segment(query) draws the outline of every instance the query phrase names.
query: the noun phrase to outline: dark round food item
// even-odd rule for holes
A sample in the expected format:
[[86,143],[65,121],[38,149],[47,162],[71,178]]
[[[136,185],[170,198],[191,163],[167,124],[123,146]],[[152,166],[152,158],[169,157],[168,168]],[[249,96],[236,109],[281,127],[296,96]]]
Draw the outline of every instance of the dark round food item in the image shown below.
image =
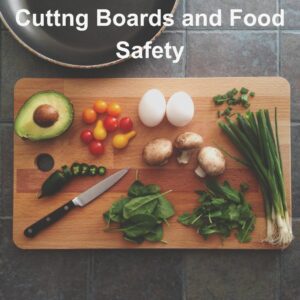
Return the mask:
[[50,127],[58,120],[59,116],[58,111],[52,106],[47,104],[43,104],[36,108],[33,115],[34,122],[39,126],[45,128]]
[[[135,45],[143,46],[147,41],[154,40],[156,36],[160,33],[162,26],[151,26],[147,19],[144,26],[116,26],[112,23],[108,26],[97,26],[97,9],[106,9],[110,11],[112,17],[119,13],[123,14],[127,17],[130,13],[140,14],[152,14],[160,10],[162,15],[173,12],[179,0],[149,0],[145,1],[137,0],[116,1],[106,0],[92,0],[86,1],[78,0],[68,1],[54,0],[48,1],[26,0],[0,0],[0,9],[4,23],[19,42],[30,51],[44,59],[65,66],[79,68],[92,68],[108,66],[125,60],[116,56],[117,48],[117,43],[121,41],[126,41],[130,44],[130,48]],[[40,16],[50,10],[52,14],[57,10],[61,14],[72,14],[74,17],[74,26],[69,26],[69,20],[67,26],[53,26],[47,25],[45,21],[46,26],[34,26],[31,21],[30,25],[23,27],[18,25],[16,19],[16,13],[21,9],[26,9],[31,12],[27,19],[32,20],[35,13],[39,21]],[[59,16],[58,23],[63,24],[62,16]],[[87,21],[83,22],[86,17],[78,14],[87,14]],[[82,22],[83,26],[77,26],[80,30],[76,29],[76,25]],[[55,18],[51,17],[51,23],[53,24]],[[26,17],[24,13],[20,17],[22,18]]]
[[37,156],[35,160],[35,165],[36,163],[37,167],[40,171],[47,172],[54,168],[54,161],[53,157],[49,154],[45,153],[42,153]]

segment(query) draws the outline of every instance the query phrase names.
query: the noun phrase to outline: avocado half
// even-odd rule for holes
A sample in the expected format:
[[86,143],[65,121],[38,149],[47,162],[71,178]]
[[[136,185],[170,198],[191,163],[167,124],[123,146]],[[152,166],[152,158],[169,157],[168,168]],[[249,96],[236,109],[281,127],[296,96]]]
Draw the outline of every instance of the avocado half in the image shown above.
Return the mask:
[[32,141],[37,141],[55,138],[56,137],[64,133],[72,124],[74,116],[73,105],[66,96],[61,93],[54,91],[42,91],[31,96],[23,105],[19,111],[15,120],[15,131],[18,136],[24,139],[28,139]]

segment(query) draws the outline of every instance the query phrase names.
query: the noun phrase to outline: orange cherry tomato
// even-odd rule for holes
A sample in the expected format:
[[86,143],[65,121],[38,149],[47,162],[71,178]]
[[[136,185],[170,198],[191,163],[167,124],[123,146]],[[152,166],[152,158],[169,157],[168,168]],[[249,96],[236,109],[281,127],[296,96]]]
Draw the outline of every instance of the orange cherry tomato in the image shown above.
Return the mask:
[[107,104],[105,101],[101,100],[97,100],[94,104],[94,106],[93,107],[96,112],[100,114],[105,113],[107,110],[108,105]]
[[91,108],[87,108],[85,109],[84,110],[82,115],[82,119],[85,123],[90,124],[94,123],[97,119],[97,114],[95,110]]
[[117,103],[110,103],[108,106],[107,111],[110,116],[117,117],[120,115],[121,111],[121,106]]

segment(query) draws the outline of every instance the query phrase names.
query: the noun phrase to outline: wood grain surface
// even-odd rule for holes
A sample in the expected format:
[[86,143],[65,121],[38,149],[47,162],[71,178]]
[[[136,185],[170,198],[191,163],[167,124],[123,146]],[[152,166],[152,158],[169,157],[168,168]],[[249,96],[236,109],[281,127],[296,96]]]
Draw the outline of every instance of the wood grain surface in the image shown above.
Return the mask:
[[[133,78],[123,79],[43,79],[23,78],[16,83],[14,93],[15,115],[26,99],[36,92],[44,90],[54,90],[64,93],[72,101],[75,111],[75,121],[68,132],[56,139],[42,142],[29,142],[14,136],[14,179],[13,240],[18,247],[25,249],[90,249],[135,248],[168,249],[172,248],[193,249],[272,249],[276,248],[262,242],[266,232],[266,227],[262,197],[260,193],[258,183],[250,171],[227,157],[227,170],[220,180],[226,179],[236,187],[242,182],[250,183],[250,190],[247,195],[247,199],[251,204],[257,217],[256,228],[252,235],[253,239],[250,243],[240,244],[233,235],[224,241],[217,237],[213,237],[205,241],[191,228],[185,227],[177,222],[178,215],[191,210],[197,205],[197,196],[193,190],[204,188],[203,181],[195,176],[193,170],[196,166],[195,157],[188,166],[179,166],[174,157],[164,168],[149,168],[142,162],[141,153],[144,145],[150,140],[157,137],[166,137],[173,139],[180,133],[187,131],[195,131],[203,136],[205,145],[220,145],[231,153],[238,154],[217,125],[216,109],[211,98],[216,94],[223,93],[234,87],[239,88],[244,86],[256,92],[256,97],[252,100],[251,109],[255,111],[261,108],[270,109],[272,118],[274,109],[278,107],[279,128],[287,197],[290,211],[291,209],[290,100],[290,86],[285,79],[276,77],[243,78],[153,78],[137,79]],[[128,187],[134,179],[136,170],[139,170],[140,179],[146,183],[159,183],[163,190],[174,190],[168,197],[175,207],[176,215],[170,221],[170,226],[164,226],[164,239],[168,244],[145,242],[139,246],[123,240],[121,234],[104,232],[105,225],[102,215],[118,197],[126,193]],[[59,193],[54,196],[38,200],[36,195],[43,181],[50,174],[39,171],[35,164],[35,157],[41,153],[49,153],[55,158],[55,169],[65,164],[71,165],[75,161],[99,165],[105,165],[108,169],[108,175],[124,167],[130,167],[131,171],[126,177],[108,192],[84,208],[76,209],[63,219],[31,240],[23,236],[23,232],[25,228],[98,181],[100,177],[75,179]],[[126,149],[120,151],[112,150],[111,137],[106,140],[106,153],[98,159],[90,155],[87,148],[80,142],[79,135],[82,129],[88,127],[81,122],[81,113],[84,108],[92,106],[96,99],[103,99],[108,102],[115,101],[121,104],[123,109],[122,116],[131,116],[138,134]],[[193,122],[185,128],[175,128],[165,120],[156,128],[146,128],[139,122],[137,114],[137,105],[142,95],[150,88],[159,88],[168,99],[174,92],[182,90],[188,92],[195,102],[196,112]]]

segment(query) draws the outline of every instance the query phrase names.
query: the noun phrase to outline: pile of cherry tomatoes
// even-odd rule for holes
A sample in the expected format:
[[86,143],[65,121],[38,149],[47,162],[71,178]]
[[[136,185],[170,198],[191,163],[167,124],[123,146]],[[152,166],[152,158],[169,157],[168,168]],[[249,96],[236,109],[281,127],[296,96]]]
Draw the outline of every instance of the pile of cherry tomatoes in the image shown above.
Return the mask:
[[[106,137],[108,133],[116,131],[118,128],[124,133],[130,132],[133,128],[133,124],[132,120],[128,117],[124,117],[119,120],[118,118],[120,115],[122,110],[120,105],[114,102],[112,103],[108,103],[102,100],[98,100],[94,102],[93,108],[85,108],[82,114],[82,119],[86,124],[91,125],[97,123],[93,130],[89,129],[85,129],[81,132],[80,137],[82,142],[88,145],[89,150],[91,154],[96,155],[102,155],[105,151],[105,147],[103,142]],[[103,116],[103,120],[98,117]]]

